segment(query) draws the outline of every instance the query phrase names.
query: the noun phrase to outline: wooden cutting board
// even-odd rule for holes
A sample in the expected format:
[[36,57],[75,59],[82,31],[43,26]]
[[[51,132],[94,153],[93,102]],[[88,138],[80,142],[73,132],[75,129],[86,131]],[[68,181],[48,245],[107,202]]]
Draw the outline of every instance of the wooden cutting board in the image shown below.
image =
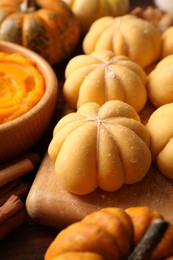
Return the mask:
[[[125,185],[119,190],[115,192],[105,192],[99,189],[88,195],[80,196],[72,194],[63,189],[56,177],[54,169],[54,165],[48,155],[46,154],[41,164],[31,188],[26,201],[26,206],[28,213],[32,219],[41,224],[56,227],[63,228],[72,223],[80,220],[87,214],[104,207],[112,207],[112,206],[124,208],[135,206],[147,206],[159,211],[165,218],[167,220],[173,223],[173,181],[163,176],[154,164],[152,164],[150,170],[142,181],[132,185]],[[153,110],[153,108],[148,105],[141,115],[141,120],[145,123]]]

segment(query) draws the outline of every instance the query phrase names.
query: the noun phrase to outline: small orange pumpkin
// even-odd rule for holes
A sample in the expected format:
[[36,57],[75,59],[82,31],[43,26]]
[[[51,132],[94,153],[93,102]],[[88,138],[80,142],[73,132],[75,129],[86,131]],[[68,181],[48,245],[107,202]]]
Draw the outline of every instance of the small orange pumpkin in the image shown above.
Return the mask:
[[60,232],[53,241],[48,248],[45,255],[45,260],[57,260],[74,259],[99,260],[126,259],[130,256],[128,259],[133,259],[132,256],[139,242],[148,229],[155,220],[163,222],[166,224],[166,228],[158,243],[153,247],[149,257],[145,258],[155,260],[162,259],[173,255],[173,225],[166,223],[160,213],[147,207],[142,206],[140,207],[133,207],[125,210],[118,208],[104,208],[88,215],[82,220],[69,226]]
[[3,40],[13,42],[35,51],[48,61],[51,64],[55,64],[60,62],[68,57],[72,52],[77,45],[80,33],[79,25],[75,16],[72,12],[70,8],[63,2],[59,0],[39,0],[35,1],[31,0],[30,1],[14,0],[13,1],[7,0],[2,0],[0,3],[0,39]]

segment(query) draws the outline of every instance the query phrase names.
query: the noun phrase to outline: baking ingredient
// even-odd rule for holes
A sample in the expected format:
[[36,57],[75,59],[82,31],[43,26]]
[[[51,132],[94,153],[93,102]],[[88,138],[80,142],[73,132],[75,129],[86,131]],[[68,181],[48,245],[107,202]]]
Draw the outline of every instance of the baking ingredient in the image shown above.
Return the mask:
[[124,184],[131,184],[140,181],[146,174],[150,166],[151,160],[151,156],[149,147],[150,143],[150,138],[149,133],[144,125],[140,121],[139,116],[133,107],[124,102],[117,100],[112,100],[105,103],[101,107],[97,104],[93,102],[87,103],[80,107],[77,112],[71,113],[63,117],[57,124],[54,129],[53,136],[48,148],[49,155],[55,164],[55,170],[58,180],[66,190],[76,194],[87,194],[92,192],[98,187],[106,191],[116,191]]
[[29,172],[33,172],[37,167],[40,161],[39,155],[35,153],[31,153],[29,154],[25,154],[25,156],[22,156],[20,157],[16,160],[6,164],[0,167],[0,187],[22,176],[29,173]]
[[29,191],[30,187],[30,183],[28,182],[24,182],[19,178],[17,178],[17,179],[10,182],[6,184],[1,187],[0,188],[0,206],[2,206],[8,199],[13,194],[17,196],[21,199],[25,198],[27,195]]
[[45,84],[44,79],[41,73],[37,68],[34,62],[30,59],[18,53],[11,53],[0,52],[0,86],[1,84],[0,91],[0,124],[2,124],[13,120],[21,116],[34,107],[41,99],[45,92]]
[[158,29],[153,23],[130,14],[127,14],[120,17],[110,17],[112,16],[103,17],[95,21],[91,26],[88,32],[85,36],[83,42],[83,49],[86,54],[99,50],[111,50],[117,55],[124,55],[128,57],[133,61],[145,68],[160,58],[161,46],[162,41],[161,38],[161,33]]
[[[132,252],[140,240],[134,241],[135,231],[142,228],[145,234],[152,223],[157,220],[163,221],[164,219],[158,212],[146,207],[143,206],[139,207],[135,207],[124,210],[119,208],[103,208],[86,216],[84,219],[79,222],[72,224],[60,232],[49,246],[45,255],[45,260],[61,259],[65,259],[66,253],[69,258],[66,259],[89,259],[91,258],[78,258],[80,251],[80,256],[82,257],[82,252],[85,256],[87,252],[99,255],[97,259],[126,259]],[[170,224],[163,234],[163,235],[150,253],[152,258],[144,258],[147,259],[157,260],[173,255],[173,250],[172,246],[173,240],[173,225]],[[144,223],[144,227],[139,225],[135,223]],[[141,248],[142,251],[145,248]]]
[[80,55],[76,56],[69,61],[66,67],[65,71],[65,75],[66,79],[63,88],[63,93],[66,100],[70,107],[74,108],[78,108],[82,105],[88,102],[95,102],[102,106],[107,100],[120,100],[125,102],[129,104],[134,107],[137,112],[139,112],[144,108],[147,98],[147,92],[146,87],[147,77],[145,72],[140,65],[132,61],[126,56],[115,55],[114,52],[106,50],[100,50],[87,55]]
[[10,233],[12,231],[21,225],[25,221],[27,217],[27,213],[25,209],[24,204],[21,199],[17,196],[13,195],[11,195],[8,199],[0,208],[0,240]]
[[81,28],[81,32],[85,35],[93,22],[98,19],[104,16],[120,16],[125,14],[129,11],[130,5],[130,4],[129,0],[79,0],[62,0],[67,4],[68,4],[78,19]]
[[0,0],[0,39],[16,43],[30,49],[34,51],[40,55],[51,64],[56,64],[67,58],[73,51],[77,45],[80,34],[79,26],[76,18],[69,7],[63,2],[59,0],[12,0]]

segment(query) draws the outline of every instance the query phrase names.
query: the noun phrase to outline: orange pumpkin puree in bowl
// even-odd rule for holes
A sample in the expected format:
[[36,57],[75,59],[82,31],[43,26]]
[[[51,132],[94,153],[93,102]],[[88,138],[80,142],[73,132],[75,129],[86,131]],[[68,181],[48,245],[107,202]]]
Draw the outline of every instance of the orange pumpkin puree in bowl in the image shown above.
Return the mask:
[[27,58],[21,54],[17,53],[13,53],[11,54],[3,52],[0,52],[0,124],[2,124],[10,121],[21,116],[34,107],[40,100],[45,92],[45,86],[44,79],[42,75],[37,68],[35,64],[31,59]]

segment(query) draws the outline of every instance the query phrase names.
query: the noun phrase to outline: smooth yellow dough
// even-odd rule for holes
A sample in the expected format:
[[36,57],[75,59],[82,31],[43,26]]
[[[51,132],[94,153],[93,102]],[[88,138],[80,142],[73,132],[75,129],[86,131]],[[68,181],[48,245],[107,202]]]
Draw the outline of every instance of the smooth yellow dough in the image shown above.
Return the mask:
[[109,50],[113,51],[117,55],[124,55],[129,57],[133,61],[139,64],[144,68],[145,68],[160,58],[162,41],[161,34],[154,24],[146,20],[137,17],[130,14],[127,14],[122,16],[117,17],[113,17],[109,16],[101,18],[95,21],[90,28],[83,41],[83,47],[84,53],[88,54],[94,51],[101,50]]
[[147,124],[146,125],[147,128],[150,133],[151,139],[151,152],[153,160],[157,165],[161,173],[166,176],[172,179],[173,179],[173,103],[169,103],[169,104],[164,105],[155,110],[151,116],[150,117]]
[[152,70],[148,76],[147,85],[148,97],[152,104],[157,108],[168,103],[169,103],[173,102],[173,54],[166,57],[159,62],[156,67]]
[[140,112],[146,104],[147,96],[147,92],[146,87],[147,77],[145,72],[141,66],[136,63],[131,61],[128,57],[122,56],[117,56],[111,51],[100,51],[94,52],[88,55],[80,55],[76,56],[70,60],[66,67],[65,74],[66,79],[63,88],[63,93],[66,100],[70,107],[74,108],[78,108],[82,105],[88,102],[95,102],[102,106],[106,101],[113,100],[120,100],[127,103],[135,108],[136,112]]
[[109,15],[114,16],[118,16],[126,14],[129,11],[130,7],[130,0],[82,0],[84,1],[78,0],[62,0],[67,4],[68,4],[72,11],[75,15],[78,20],[81,30],[81,34],[84,35],[87,33],[92,23],[96,20],[102,17]]
[[168,56],[169,55],[173,54],[173,26],[172,26],[170,27],[169,27],[163,32],[162,37],[162,44],[161,59],[162,59]]
[[65,189],[73,193],[81,195],[91,193],[98,187],[106,191],[116,191],[124,184],[131,184],[140,181],[146,174],[151,164],[150,141],[150,136],[148,131],[145,126],[141,123],[139,116],[133,107],[124,102],[117,100],[107,101],[102,107],[92,101],[80,107],[77,112],[71,113],[63,117],[57,124],[54,129],[53,136],[48,148],[49,157],[55,162],[55,171],[58,179]]

